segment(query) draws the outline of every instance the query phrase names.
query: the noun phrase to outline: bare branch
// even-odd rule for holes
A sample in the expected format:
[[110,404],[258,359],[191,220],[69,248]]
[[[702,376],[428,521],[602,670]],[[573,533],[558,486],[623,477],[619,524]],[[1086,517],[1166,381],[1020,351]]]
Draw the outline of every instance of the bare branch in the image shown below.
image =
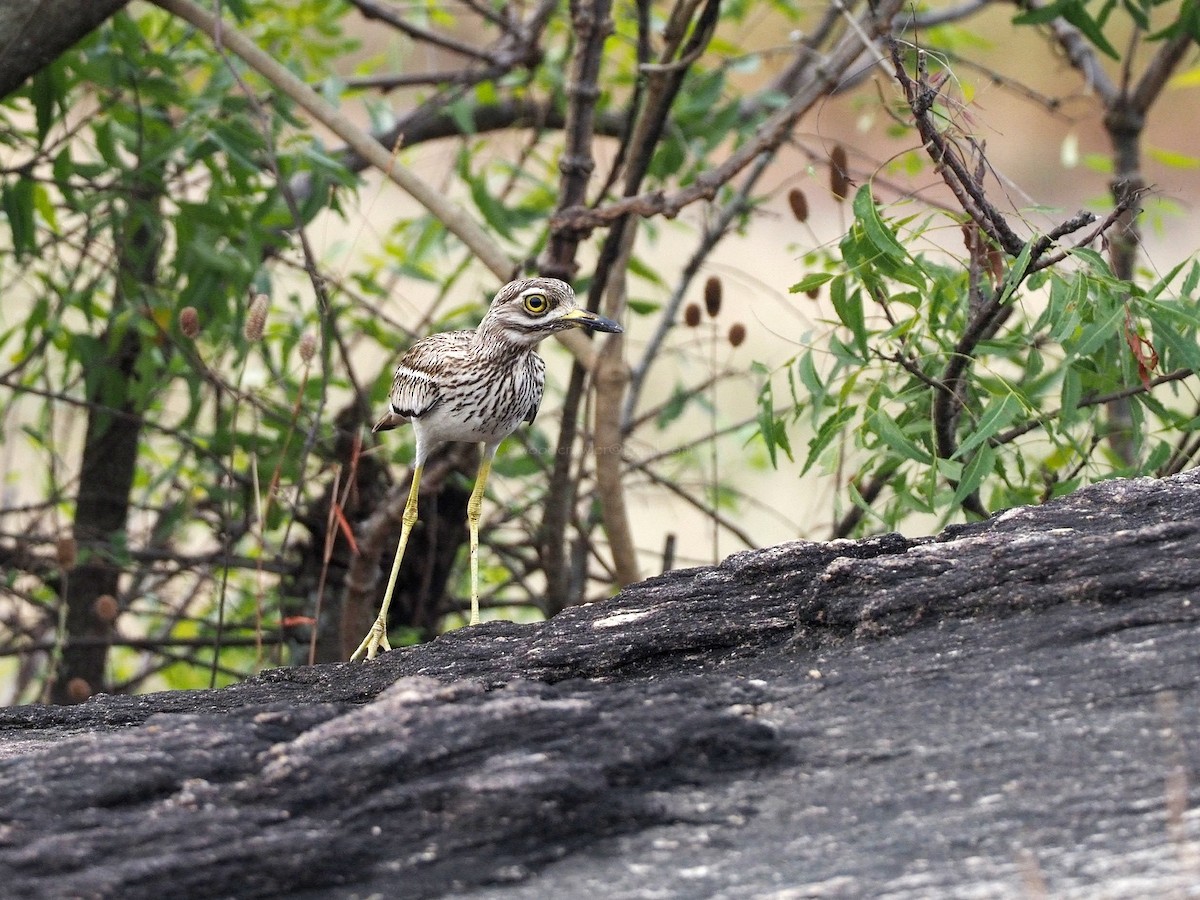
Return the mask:
[[[1079,30],[1060,17],[1055,17],[1048,26],[1055,39],[1065,52],[1070,63],[1084,78],[1087,84],[1097,92],[1106,106],[1110,106],[1119,99],[1121,92],[1105,71],[1099,60],[1093,47]],[[1046,4],[1041,0],[1022,0],[1018,5],[1023,9],[1033,11],[1045,8]]]
[[[575,0],[571,4],[572,21],[576,37],[576,44],[570,79],[567,85],[568,108],[564,125],[566,143],[558,164],[561,173],[557,209],[560,210],[584,203],[588,182],[595,166],[592,148],[595,125],[595,107],[600,95],[598,81],[605,40],[612,33],[611,0],[598,0],[590,4],[583,0]],[[570,230],[552,229],[540,269],[544,274],[569,280],[576,270],[575,256],[579,241],[579,234]]]
[[388,5],[377,0],[348,0],[365,18],[383,21],[414,40],[424,44],[436,46],[472,59],[492,64],[500,62],[497,55],[446,35],[422,27],[405,18]]
[[966,0],[958,5],[942,9],[918,11],[908,20],[901,23],[905,30],[918,30],[931,28],[945,24],[956,22],[969,18],[990,4],[993,0]]
[[1182,60],[1184,55],[1193,45],[1192,35],[1185,29],[1181,29],[1179,33],[1166,41],[1161,45],[1135,86],[1131,96],[1131,101],[1134,108],[1146,113],[1158,97],[1172,74]]

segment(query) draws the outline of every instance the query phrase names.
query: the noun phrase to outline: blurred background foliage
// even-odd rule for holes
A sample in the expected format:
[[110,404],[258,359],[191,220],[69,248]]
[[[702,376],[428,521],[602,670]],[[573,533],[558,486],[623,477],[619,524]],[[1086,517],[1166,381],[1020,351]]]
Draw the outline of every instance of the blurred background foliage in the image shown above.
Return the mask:
[[[0,699],[75,703],[96,692],[219,685],[272,665],[344,658],[366,628],[397,533],[411,447],[403,431],[378,444],[365,430],[384,402],[394,362],[413,339],[434,330],[473,327],[506,276],[537,271],[570,279],[583,300],[627,322],[627,337],[542,350],[552,363],[548,396],[537,422],[503,446],[485,515],[486,605],[506,618],[549,615],[646,574],[778,540],[930,528],[1053,497],[1101,477],[1180,472],[1200,453],[1196,292],[1200,271],[1185,248],[1165,263],[1142,252],[1142,211],[1171,228],[1194,212],[1144,173],[1147,156],[1168,176],[1198,166],[1188,147],[1147,145],[1146,124],[1166,91],[1186,95],[1197,80],[1195,3],[1098,2],[827,5],[817,2],[538,3],[232,2],[205,6],[130,3],[6,97],[0,107],[0,475]],[[431,464],[423,524],[403,575],[393,640],[421,641],[461,621],[463,508],[474,463],[471,448],[449,447]],[[1064,200],[1027,193],[996,159],[1008,136],[977,98],[983,92],[1071,124],[1044,170],[1101,172],[1109,190]],[[1057,91],[993,66],[996,46],[1018,38],[1054,68]],[[393,162],[382,172],[313,110],[319,101],[371,134]],[[244,37],[313,90],[313,103],[283,88],[284,73],[248,64],[235,39]],[[411,169],[454,209],[418,205],[388,179]],[[450,214],[482,226],[495,255],[463,242]],[[187,7],[219,15],[213,29],[188,24]],[[1108,142],[1080,153],[1080,129]]]

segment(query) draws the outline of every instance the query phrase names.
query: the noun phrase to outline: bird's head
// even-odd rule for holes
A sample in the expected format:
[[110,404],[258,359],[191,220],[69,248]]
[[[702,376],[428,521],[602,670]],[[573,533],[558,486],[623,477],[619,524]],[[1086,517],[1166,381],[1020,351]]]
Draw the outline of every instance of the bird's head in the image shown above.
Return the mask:
[[618,323],[579,307],[573,289],[566,282],[551,278],[535,278],[510,282],[499,290],[479,327],[479,333],[499,337],[508,343],[532,346],[556,332],[578,327],[583,327],[596,331],[618,333],[624,330]]

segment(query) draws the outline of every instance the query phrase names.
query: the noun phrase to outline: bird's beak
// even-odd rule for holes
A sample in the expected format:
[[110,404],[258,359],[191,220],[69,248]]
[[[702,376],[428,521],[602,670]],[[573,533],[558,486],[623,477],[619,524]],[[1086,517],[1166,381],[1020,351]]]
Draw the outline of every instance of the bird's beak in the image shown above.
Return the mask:
[[560,317],[560,321],[568,322],[573,325],[585,327],[591,330],[612,333],[622,333],[623,329],[621,325],[614,321],[582,308],[576,307]]

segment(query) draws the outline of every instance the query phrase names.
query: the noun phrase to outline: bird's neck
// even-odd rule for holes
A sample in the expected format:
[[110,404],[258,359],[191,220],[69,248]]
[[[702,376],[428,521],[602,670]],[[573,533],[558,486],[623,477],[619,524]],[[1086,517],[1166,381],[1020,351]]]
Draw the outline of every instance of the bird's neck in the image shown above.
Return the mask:
[[476,330],[472,342],[472,351],[478,358],[507,357],[524,356],[533,352],[539,339],[523,341],[511,331],[505,328],[489,316],[485,316]]

